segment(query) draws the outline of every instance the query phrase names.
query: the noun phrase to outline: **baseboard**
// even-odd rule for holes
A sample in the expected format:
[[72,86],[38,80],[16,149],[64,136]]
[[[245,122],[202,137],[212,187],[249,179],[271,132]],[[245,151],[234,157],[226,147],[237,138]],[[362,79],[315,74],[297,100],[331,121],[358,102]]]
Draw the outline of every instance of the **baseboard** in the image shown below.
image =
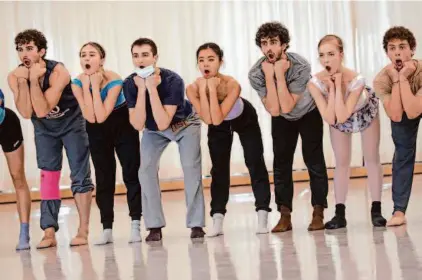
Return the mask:
[[[182,190],[184,185],[183,183],[183,179],[171,180],[161,181],[160,184],[162,191],[169,191]],[[250,185],[250,179],[248,174],[237,176],[231,176],[231,187]],[[309,181],[309,176],[307,170],[297,170],[293,172],[293,180],[296,182]],[[359,178],[368,176],[365,167],[351,167],[351,178]],[[16,196],[14,192],[8,193],[0,193],[0,203],[16,203]],[[62,199],[72,198],[72,193],[69,188],[64,188],[60,190]],[[126,194],[126,187],[122,184],[116,184],[116,195]],[[384,176],[390,176],[392,173],[392,168],[391,164],[385,164],[383,167],[383,172]],[[31,191],[31,201],[40,201],[40,194],[39,190],[35,190]],[[414,174],[422,174],[422,163],[415,163]],[[204,187],[208,188],[211,182],[211,178],[204,178],[203,181]],[[332,179],[334,174],[334,168],[327,169],[329,179]],[[270,182],[273,183],[273,175],[270,173]]]

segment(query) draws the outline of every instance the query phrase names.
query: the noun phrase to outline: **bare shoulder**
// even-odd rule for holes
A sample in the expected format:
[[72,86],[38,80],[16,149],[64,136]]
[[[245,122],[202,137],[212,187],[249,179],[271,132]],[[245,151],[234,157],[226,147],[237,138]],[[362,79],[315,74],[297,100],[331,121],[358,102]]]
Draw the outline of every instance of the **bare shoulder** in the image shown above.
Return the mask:
[[64,84],[66,84],[70,82],[70,73],[62,63],[58,63],[54,68],[49,78],[50,84],[50,85],[54,85],[58,83],[64,86]]
[[105,72],[105,76],[108,81],[117,80],[122,79],[120,75],[117,73],[113,71],[107,70]]
[[321,71],[321,72],[316,73],[314,76],[318,79],[320,80],[324,78],[325,77],[324,72],[325,71]]
[[198,93],[198,87],[196,83],[194,82],[193,82],[186,87],[187,92],[192,93],[196,93],[194,94]]
[[227,85],[231,87],[235,87],[240,86],[239,82],[233,77],[232,76],[224,75],[222,79],[223,79],[223,80]]
[[57,64],[54,68],[52,72],[54,74],[69,74],[69,72],[65,66],[61,63],[57,63]]

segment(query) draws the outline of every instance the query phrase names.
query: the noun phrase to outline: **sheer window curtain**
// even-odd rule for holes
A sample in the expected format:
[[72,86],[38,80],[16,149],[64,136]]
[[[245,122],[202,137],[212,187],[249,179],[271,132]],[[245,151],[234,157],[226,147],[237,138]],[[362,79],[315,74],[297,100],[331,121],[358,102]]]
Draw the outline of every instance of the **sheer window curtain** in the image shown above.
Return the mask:
[[[367,77],[370,84],[377,71],[387,62],[381,46],[382,34],[392,24],[407,24],[418,37],[417,12],[422,7],[422,3],[366,2],[343,1],[339,2],[301,1],[265,2],[261,1],[193,2],[150,2],[36,2],[0,2],[0,39],[0,51],[3,55],[0,71],[0,87],[6,95],[6,106],[16,111],[13,96],[7,85],[7,73],[18,65],[18,60],[13,41],[15,34],[27,28],[36,28],[44,32],[48,40],[47,58],[64,62],[73,77],[80,73],[78,53],[81,45],[88,41],[97,41],[105,47],[107,55],[105,68],[121,73],[123,78],[132,72],[130,48],[132,42],[139,37],[150,37],[157,43],[159,51],[158,65],[175,71],[183,77],[186,85],[199,76],[195,54],[198,45],[208,41],[216,42],[224,49],[225,60],[222,72],[237,79],[242,87],[242,95],[254,105],[258,113],[263,137],[265,158],[268,170],[272,170],[273,155],[270,124],[271,120],[257,95],[250,86],[247,78],[248,70],[262,54],[254,41],[256,29],[264,22],[278,20],[287,26],[291,34],[290,51],[300,53],[312,64],[313,72],[320,71],[317,49],[318,39],[329,33],[334,33],[342,37],[345,43],[346,65],[359,71]],[[31,187],[39,187],[39,171],[37,167],[32,122],[20,118],[25,140],[25,162],[26,174]],[[173,142],[163,154],[159,172],[161,180],[169,180],[183,177],[177,146]],[[393,147],[390,135],[390,125],[382,108],[382,162],[391,162]],[[243,150],[236,134],[233,145],[231,159],[231,174],[247,173],[243,157]],[[203,124],[202,133],[203,176],[209,175],[211,164],[207,144],[207,127]],[[0,156],[0,190],[13,190],[5,158]],[[335,163],[328,132],[329,126],[325,125],[324,147],[327,166],[333,167]],[[355,135],[354,140],[352,166],[362,166],[362,155],[360,145],[360,135]],[[294,169],[305,169],[299,141],[295,154]],[[69,185],[69,167],[64,156],[61,185]],[[117,178],[118,183],[122,182],[120,165],[118,165]],[[413,19],[407,16],[410,11]]]

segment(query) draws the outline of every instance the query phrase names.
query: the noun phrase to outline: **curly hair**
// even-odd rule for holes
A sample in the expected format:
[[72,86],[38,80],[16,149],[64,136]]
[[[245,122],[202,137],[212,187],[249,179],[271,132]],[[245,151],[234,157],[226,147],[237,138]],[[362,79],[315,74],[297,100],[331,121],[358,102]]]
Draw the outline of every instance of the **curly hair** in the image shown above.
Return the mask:
[[413,33],[408,29],[402,26],[394,26],[386,31],[383,38],[383,47],[386,53],[388,51],[387,49],[389,41],[396,39],[402,40],[406,40],[409,44],[411,50],[414,51],[417,45],[416,40]]
[[24,44],[28,44],[32,41],[39,51],[44,48],[45,52],[45,53],[42,58],[44,58],[46,54],[47,48],[47,42],[46,38],[43,33],[35,29],[27,29],[17,34],[15,38],[15,43],[16,49],[17,51],[19,46]]
[[290,40],[289,32],[287,28],[282,24],[280,22],[274,21],[263,24],[259,27],[255,37],[255,42],[258,47],[261,47],[261,39],[266,38],[271,38],[278,37],[282,45],[283,44],[287,44],[286,50],[288,49]]

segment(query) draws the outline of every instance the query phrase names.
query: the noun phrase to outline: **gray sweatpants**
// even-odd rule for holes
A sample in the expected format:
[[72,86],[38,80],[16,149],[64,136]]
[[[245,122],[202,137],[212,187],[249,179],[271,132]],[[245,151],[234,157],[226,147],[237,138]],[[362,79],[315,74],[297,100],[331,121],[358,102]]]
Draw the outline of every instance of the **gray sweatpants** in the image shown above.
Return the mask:
[[[91,177],[89,157],[90,158],[88,137],[85,128],[85,121],[78,106],[69,112],[66,116],[60,119],[41,119],[31,118],[34,126],[36,152],[38,168],[45,171],[61,171],[63,158],[63,146],[65,149],[70,167],[71,189],[74,196],[77,193],[84,193],[92,191],[94,187]],[[41,200],[41,210],[40,225],[43,230],[53,227],[56,231],[59,229],[58,220],[59,211],[61,204],[61,200],[56,199],[50,200]]]
[[142,199],[144,223],[147,229],[165,227],[165,221],[161,199],[161,193],[158,176],[159,164],[160,158],[164,150],[171,141],[175,141],[178,144],[181,162],[184,175],[184,186],[187,209],[186,225],[188,228],[197,227],[205,227],[205,210],[202,180],[201,155],[200,143],[201,135],[201,125],[199,119],[190,120],[191,124],[175,132],[170,128],[163,131],[153,131],[146,129],[144,130],[141,142],[141,166],[139,172],[139,177],[142,188]]

